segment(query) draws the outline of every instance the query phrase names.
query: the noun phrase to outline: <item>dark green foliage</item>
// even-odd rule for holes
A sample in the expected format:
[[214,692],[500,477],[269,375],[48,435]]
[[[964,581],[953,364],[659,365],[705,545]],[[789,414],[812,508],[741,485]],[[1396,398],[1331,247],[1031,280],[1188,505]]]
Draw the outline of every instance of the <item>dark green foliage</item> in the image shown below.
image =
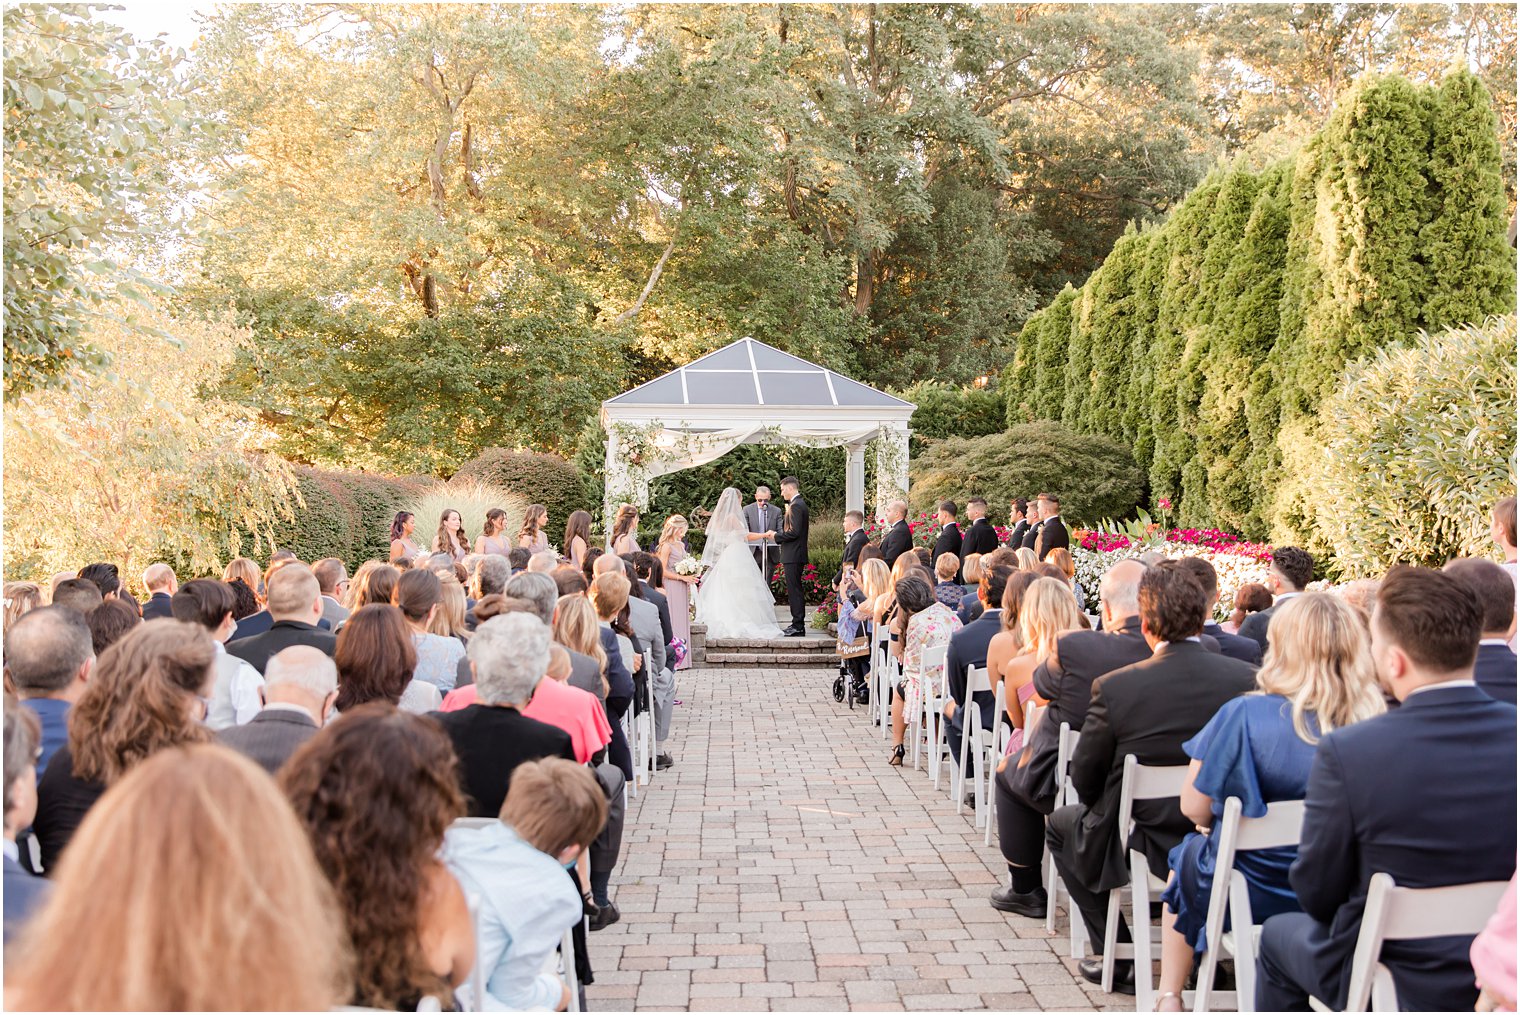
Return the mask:
[[916,452],[924,439],[935,439],[953,436],[979,436],[999,432],[1006,424],[1006,410],[1002,392],[998,387],[979,388],[968,386],[959,387],[937,381],[922,381],[906,389],[894,393],[917,406],[912,418],[912,450]]
[[1501,155],[1488,94],[1472,75],[1458,70],[1438,89],[1418,88],[1399,77],[1369,77],[1343,97],[1327,124],[1290,158],[1255,173],[1240,167],[1216,171],[1160,224],[1125,236],[1079,291],[1069,290],[1026,322],[1002,377],[1010,425],[1036,417],[1124,441],[1147,476],[1150,496],[1172,498],[1184,523],[1228,527],[1260,540],[1301,541],[1330,550],[1316,528],[1314,495],[1290,480],[1305,468],[1300,449],[1320,444],[1318,412],[1348,363],[1417,333],[1514,309],[1514,254],[1504,240],[1506,221]]
[[[477,480],[516,495],[528,504],[538,503],[546,506],[550,516],[550,540],[557,543],[569,514],[576,510],[585,510],[598,518],[601,507],[599,495],[594,494],[581,471],[573,464],[554,454],[513,451],[501,448],[490,448],[461,466],[454,478]],[[509,518],[509,532],[515,533],[523,519]]]
[[293,551],[303,561],[312,562],[329,556],[343,560],[351,572],[366,559],[386,559],[389,551],[389,530],[394,514],[408,497],[419,489],[426,480],[383,476],[361,473],[299,468],[297,474],[303,505],[295,510],[295,517],[275,527],[275,546]]
[[949,438],[930,447],[911,466],[911,501],[920,511],[945,498],[961,501],[978,494],[989,500],[993,517],[999,517],[1012,498],[1048,490],[1062,497],[1062,515],[1071,524],[1091,524],[1104,517],[1121,517],[1133,511],[1143,493],[1143,475],[1122,443],[1106,437],[1079,433],[1050,420],[1012,426],[1003,433],[976,438]]

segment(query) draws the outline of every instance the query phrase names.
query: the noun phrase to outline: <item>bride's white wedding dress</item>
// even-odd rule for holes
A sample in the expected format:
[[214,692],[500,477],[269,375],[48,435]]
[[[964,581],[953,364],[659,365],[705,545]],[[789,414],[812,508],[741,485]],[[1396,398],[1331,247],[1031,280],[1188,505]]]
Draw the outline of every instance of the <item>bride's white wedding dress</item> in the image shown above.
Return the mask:
[[782,631],[775,618],[773,596],[754,559],[747,539],[748,529],[743,519],[738,491],[732,487],[723,491],[707,527],[703,561],[710,568],[704,575],[696,597],[696,621],[707,626],[707,638],[780,638]]

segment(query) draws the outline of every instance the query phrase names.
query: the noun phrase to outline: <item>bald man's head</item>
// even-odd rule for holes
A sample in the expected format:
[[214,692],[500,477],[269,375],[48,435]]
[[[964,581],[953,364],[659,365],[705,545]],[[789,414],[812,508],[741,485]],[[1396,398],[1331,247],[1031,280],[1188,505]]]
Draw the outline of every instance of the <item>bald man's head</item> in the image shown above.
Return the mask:
[[271,657],[266,667],[263,693],[266,704],[280,703],[296,705],[306,709],[320,725],[336,697],[338,675],[334,660],[324,652],[312,646],[296,645],[282,650]]
[[1106,572],[1100,584],[1100,596],[1105,613],[1105,629],[1109,629],[1109,621],[1117,622],[1139,614],[1139,587],[1141,579],[1147,569],[1146,565],[1137,559],[1126,559],[1117,563]]
[[615,554],[607,553],[596,558],[593,567],[593,575],[598,575],[606,573],[614,573],[621,574],[625,572],[624,563],[620,557]]
[[175,573],[169,565],[162,563],[156,563],[149,566],[144,572],[142,578],[143,584],[150,593],[162,592],[171,595],[177,590],[177,581]]

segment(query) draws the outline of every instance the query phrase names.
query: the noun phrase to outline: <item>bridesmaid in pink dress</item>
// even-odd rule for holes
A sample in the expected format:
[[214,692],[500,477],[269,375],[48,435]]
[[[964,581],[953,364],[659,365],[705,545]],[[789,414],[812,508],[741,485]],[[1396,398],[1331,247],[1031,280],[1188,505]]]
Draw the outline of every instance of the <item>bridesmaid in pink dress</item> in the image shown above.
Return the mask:
[[685,539],[689,526],[684,516],[678,514],[668,517],[653,555],[660,561],[663,572],[662,590],[668,601],[673,635],[687,646],[688,652],[674,669],[681,670],[690,668],[690,612],[691,588],[697,578],[675,574],[675,565],[687,555]]

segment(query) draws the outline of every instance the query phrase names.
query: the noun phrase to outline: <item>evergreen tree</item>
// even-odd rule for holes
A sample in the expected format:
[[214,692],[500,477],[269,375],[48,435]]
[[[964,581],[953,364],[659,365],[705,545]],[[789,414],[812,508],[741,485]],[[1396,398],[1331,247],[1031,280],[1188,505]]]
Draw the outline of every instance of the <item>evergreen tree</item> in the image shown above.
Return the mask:
[[1066,365],[1072,321],[1073,306],[1078,298],[1078,291],[1068,285],[1056,298],[1047,310],[1036,350],[1035,397],[1036,416],[1046,419],[1060,419],[1064,398]]

